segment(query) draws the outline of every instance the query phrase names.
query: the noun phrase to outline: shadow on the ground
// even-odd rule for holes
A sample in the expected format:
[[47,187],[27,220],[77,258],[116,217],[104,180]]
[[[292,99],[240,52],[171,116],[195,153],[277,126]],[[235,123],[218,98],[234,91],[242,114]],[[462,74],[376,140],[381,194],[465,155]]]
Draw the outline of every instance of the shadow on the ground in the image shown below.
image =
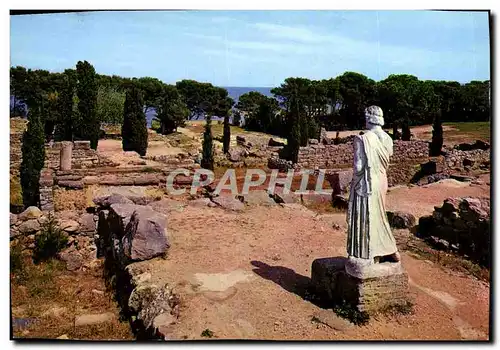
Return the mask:
[[281,266],[272,266],[260,261],[252,260],[251,264],[257,268],[252,270],[253,272],[263,278],[271,281],[277,284],[287,291],[297,295],[303,299],[312,303],[321,308],[331,308],[331,306],[327,305],[319,299],[316,295],[310,278],[297,273],[292,269]]

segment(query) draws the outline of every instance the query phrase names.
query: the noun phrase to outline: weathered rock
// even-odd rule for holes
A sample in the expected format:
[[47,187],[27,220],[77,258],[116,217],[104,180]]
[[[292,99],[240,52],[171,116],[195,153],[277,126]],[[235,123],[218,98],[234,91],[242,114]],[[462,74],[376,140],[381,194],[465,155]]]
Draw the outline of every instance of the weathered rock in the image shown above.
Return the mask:
[[271,206],[276,205],[276,203],[269,195],[267,191],[263,190],[254,190],[256,191],[251,191],[247,194],[243,196],[243,202],[248,205],[253,206],[257,206],[261,205],[266,206]]
[[231,195],[220,195],[220,196],[212,198],[212,201],[219,206],[225,209],[235,211],[240,211],[244,209],[244,204],[233,196]]
[[31,206],[17,216],[18,220],[24,221],[32,219],[37,219],[41,216],[43,215],[42,211],[38,208],[34,206]]
[[40,231],[40,225],[37,219],[32,219],[30,220],[24,221],[18,228],[19,232],[22,234],[29,234],[37,232],[39,229]]
[[84,260],[82,254],[73,247],[71,247],[65,250],[64,250],[58,254],[60,259],[66,263],[66,266],[67,270],[71,271],[75,271],[81,268],[83,264]]
[[96,205],[104,209],[107,209],[111,207],[111,205],[116,204],[133,204],[133,201],[119,194],[111,194],[113,195],[95,198],[94,197],[93,201]]
[[74,325],[78,327],[83,326],[99,324],[112,321],[115,317],[113,313],[107,312],[108,313],[96,314],[88,314],[76,316]]
[[59,227],[63,230],[67,232],[76,232],[79,228],[80,224],[76,221],[72,220],[64,220],[60,222]]
[[80,227],[79,226],[79,231],[83,233],[87,233],[93,235],[96,229],[96,223],[94,220],[94,215],[89,213],[85,213],[80,217],[79,221]]
[[111,225],[111,229],[118,237],[122,237],[133,213],[138,206],[134,204],[113,203],[109,210],[109,220]]
[[82,180],[82,176],[80,175],[60,175],[62,176],[57,176],[57,181],[77,181]]
[[210,200],[209,198],[200,198],[198,199],[192,200],[188,202],[189,205],[195,207],[207,207],[211,201]]
[[132,292],[129,298],[128,305],[131,310],[137,312],[137,318],[142,321],[146,329],[154,327],[153,322],[156,317],[161,314],[166,312],[169,313],[175,310],[175,309],[178,304],[178,297],[172,289],[167,285],[160,287],[150,284],[137,286]]
[[228,159],[233,162],[236,162],[240,161],[241,157],[241,151],[237,149],[230,149],[228,153]]
[[181,186],[188,186],[192,184],[193,178],[192,176],[188,176],[181,174],[179,175],[177,175],[174,180],[174,184]]
[[281,142],[277,141],[272,138],[271,137],[268,143],[268,146],[277,147],[281,147],[285,146],[285,144]]
[[158,176],[154,174],[144,174],[139,177],[135,178],[133,184],[137,186],[156,185],[160,184],[160,180]]
[[155,211],[149,207],[145,207],[137,206],[132,214],[131,218],[125,229],[125,234],[122,240],[124,255],[134,261],[148,260],[164,254],[170,246],[168,239],[167,226],[167,217]]
[[98,176],[85,176],[82,181],[86,185],[90,185],[99,184],[100,180]]
[[10,213],[10,226],[12,226],[16,224],[18,220],[18,218],[16,214]]
[[388,220],[391,227],[401,229],[407,228],[411,228],[416,225],[416,220],[415,216],[410,213],[397,211],[398,212],[389,212],[391,211],[387,212]]
[[148,205],[155,200],[154,198],[147,196],[127,196],[126,198],[130,199],[134,204],[139,205]]
[[23,234],[18,230],[19,229],[15,227],[11,227],[10,230],[10,239],[12,239],[16,238],[21,235]]

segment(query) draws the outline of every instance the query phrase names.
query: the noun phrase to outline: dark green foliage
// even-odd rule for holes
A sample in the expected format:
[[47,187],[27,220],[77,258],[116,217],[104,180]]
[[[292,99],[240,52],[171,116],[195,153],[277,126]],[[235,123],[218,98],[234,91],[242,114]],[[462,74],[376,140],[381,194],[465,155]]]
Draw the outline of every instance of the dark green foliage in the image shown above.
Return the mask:
[[143,100],[144,106],[144,113],[147,113],[148,110],[152,108],[158,108],[159,99],[161,98],[164,92],[164,83],[159,80],[160,79],[149,77],[145,77],[137,79],[136,78],[132,79],[136,87],[140,89],[142,93]]
[[[323,126],[328,130],[356,129],[364,127],[364,109],[371,104],[379,105],[384,110],[384,117],[388,126],[406,121],[412,126],[432,123],[435,114],[439,112],[443,122],[486,121],[490,120],[490,81],[474,81],[464,84],[453,81],[427,81],[408,74],[392,74],[382,81],[376,82],[361,74],[353,72],[347,72],[337,77],[321,80],[312,80],[298,77],[287,78],[282,85],[272,90],[284,113],[274,113],[270,124],[273,135],[287,136],[290,130],[291,123],[287,122],[285,117],[290,111],[290,102],[292,97],[298,99],[307,117],[307,125],[312,118],[319,127]],[[19,114],[19,103],[29,104],[44,98],[48,112],[41,123],[46,124],[48,137],[52,133],[53,125],[62,117],[60,108],[65,82],[65,74],[54,73],[44,70],[33,70],[17,66],[10,69],[10,88],[15,102],[11,107],[11,115]],[[224,118],[227,107],[225,89],[215,87],[209,83],[203,83],[192,80],[183,80],[175,83],[192,117],[204,117],[208,112]],[[134,85],[144,93],[144,109],[158,108],[161,99],[164,83],[154,77],[130,78],[94,74],[94,87],[87,90],[96,94],[99,87],[117,92],[122,92]],[[261,101],[265,96],[257,92],[251,92],[240,96],[237,107],[246,117],[250,117],[246,126],[251,129],[264,131],[257,113]],[[85,113],[74,113],[77,138],[90,138],[89,134],[94,134],[89,124]],[[268,113],[263,111],[263,124],[267,126]],[[77,104],[80,112],[89,110]],[[76,123],[80,119],[77,114],[82,114],[83,123]],[[83,79],[84,86],[93,85],[87,83],[88,79]],[[86,62],[80,63],[81,72],[83,66]],[[232,124],[237,124],[235,117]],[[312,138],[310,131],[307,137]]]
[[10,248],[10,272],[14,274],[22,274],[24,271],[24,265],[22,249],[22,245],[20,244],[16,244],[16,245]]
[[58,227],[57,222],[54,217],[50,214],[46,222],[42,225],[40,233],[35,236],[35,247],[33,253],[33,258],[35,263],[48,260],[55,257],[60,251],[66,247],[67,243],[67,238],[63,231]]
[[63,82],[58,100],[59,108],[59,119],[56,125],[55,135],[56,141],[73,141],[73,130],[75,119],[74,112],[74,101],[76,86],[76,72],[73,70],[66,69],[63,75]]
[[212,170],[214,169],[213,144],[213,137],[211,129],[211,117],[209,114],[206,119],[205,130],[203,135],[202,154],[201,167],[207,169]]
[[234,102],[228,95],[227,89],[216,87],[209,83],[202,83],[192,80],[183,80],[176,83],[176,87],[182,96],[184,102],[189,110],[191,118],[197,118],[205,116],[209,114],[213,116],[225,117],[231,108]]
[[145,115],[143,111],[143,102],[140,90],[133,86],[127,90],[125,100],[124,113],[122,129],[122,146],[124,151],[134,151],[144,157],[146,154],[148,143],[148,135]]
[[98,119],[97,110],[97,99],[98,89],[95,70],[93,66],[89,62],[85,61],[83,62],[79,61],[76,66],[76,70],[78,82],[77,88],[79,119],[76,124],[78,137],[86,140],[90,140],[91,148],[96,150],[99,138],[100,122]]
[[223,152],[226,153],[229,151],[230,143],[230,130],[229,119],[229,115],[227,115],[224,117],[223,136]]
[[23,136],[22,151],[22,162],[20,168],[20,179],[23,196],[23,202],[25,207],[32,206],[38,206],[39,202],[39,182],[41,170],[43,167],[45,159],[45,141],[44,132],[41,120],[43,108],[39,106],[32,105],[28,117],[28,126]]
[[[280,136],[287,136],[287,130],[285,121],[283,119],[283,113],[281,113],[278,102],[275,98],[270,98],[258,92],[252,91],[240,96],[238,104],[236,105],[237,111],[235,112],[240,118],[240,113],[245,113],[245,122],[244,126],[246,130],[258,131]],[[236,122],[232,124],[238,125]]]
[[205,329],[201,334],[202,337],[212,338],[214,336],[214,332],[209,329]]
[[432,135],[432,139],[430,147],[430,156],[438,156],[441,154],[441,150],[444,142],[443,133],[443,129],[441,119],[439,114],[437,114],[434,119]]
[[301,143],[301,126],[300,109],[297,104],[295,108],[291,107],[290,111],[288,114],[288,122],[292,125],[288,126],[290,131],[287,138],[287,147],[286,152],[288,159],[295,163],[297,162],[299,150]]
[[241,116],[241,112],[239,110],[235,110],[233,113],[232,121],[232,125],[237,126],[237,127],[241,126],[241,120],[242,120]]
[[179,126],[183,126],[189,114],[189,111],[176,87],[172,85],[164,85],[160,96],[157,103],[157,118],[160,122],[160,132],[163,134],[168,134],[174,132]]
[[333,307],[333,311],[340,317],[344,318],[356,325],[364,325],[368,324],[370,318],[368,313],[364,311],[360,311],[356,308],[347,302],[343,300],[338,303]]

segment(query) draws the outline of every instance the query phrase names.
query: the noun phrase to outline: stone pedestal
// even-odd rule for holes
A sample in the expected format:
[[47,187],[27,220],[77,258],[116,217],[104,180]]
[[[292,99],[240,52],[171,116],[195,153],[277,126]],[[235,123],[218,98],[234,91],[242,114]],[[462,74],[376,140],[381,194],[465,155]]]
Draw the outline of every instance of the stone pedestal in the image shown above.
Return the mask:
[[72,161],[72,157],[73,143],[69,141],[63,141],[62,143],[61,141],[60,158],[60,165],[59,169],[63,171],[71,170]]
[[400,306],[406,308],[413,301],[409,292],[408,277],[400,262],[369,263],[368,260],[340,257],[316,259],[312,265],[312,282],[319,297],[333,304],[344,301],[361,311],[365,311],[371,314],[392,307]]

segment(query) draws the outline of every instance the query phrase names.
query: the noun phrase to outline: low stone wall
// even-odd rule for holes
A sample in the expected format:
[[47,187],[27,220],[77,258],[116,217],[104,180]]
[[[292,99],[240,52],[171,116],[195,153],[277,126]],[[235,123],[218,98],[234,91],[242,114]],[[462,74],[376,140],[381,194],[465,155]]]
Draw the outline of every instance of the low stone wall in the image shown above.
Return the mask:
[[450,168],[460,168],[467,167],[472,169],[481,167],[488,168],[490,167],[490,163],[491,157],[490,149],[486,150],[475,149],[477,150],[464,151],[456,149],[446,151],[445,162],[446,166]]
[[[62,231],[63,236],[67,239],[66,247],[61,250],[58,256],[61,260],[65,262],[68,270],[75,271],[90,266],[95,263],[98,256],[98,251],[96,243],[96,226],[97,216],[89,213],[85,213],[81,215],[73,212],[60,212],[53,215],[55,226]],[[35,247],[36,236],[41,234],[49,220],[49,216],[36,207],[30,207],[20,214],[10,214],[10,237],[11,245],[21,245],[23,249],[33,250]]]
[[[353,143],[344,143],[346,144],[331,145],[317,144],[300,147],[297,164],[302,168],[313,168],[324,169],[335,168],[341,166],[353,164]],[[391,163],[403,163],[419,161],[428,156],[429,148],[428,142],[419,140],[411,141],[404,141],[396,140],[394,143],[394,152],[391,158]]]
[[[97,167],[101,164],[97,151],[90,148],[90,141],[75,141],[73,145],[72,158],[72,168],[76,169]],[[45,167],[55,170],[59,170],[60,162],[60,158],[61,142],[53,142],[55,143],[46,144],[46,154]]]

